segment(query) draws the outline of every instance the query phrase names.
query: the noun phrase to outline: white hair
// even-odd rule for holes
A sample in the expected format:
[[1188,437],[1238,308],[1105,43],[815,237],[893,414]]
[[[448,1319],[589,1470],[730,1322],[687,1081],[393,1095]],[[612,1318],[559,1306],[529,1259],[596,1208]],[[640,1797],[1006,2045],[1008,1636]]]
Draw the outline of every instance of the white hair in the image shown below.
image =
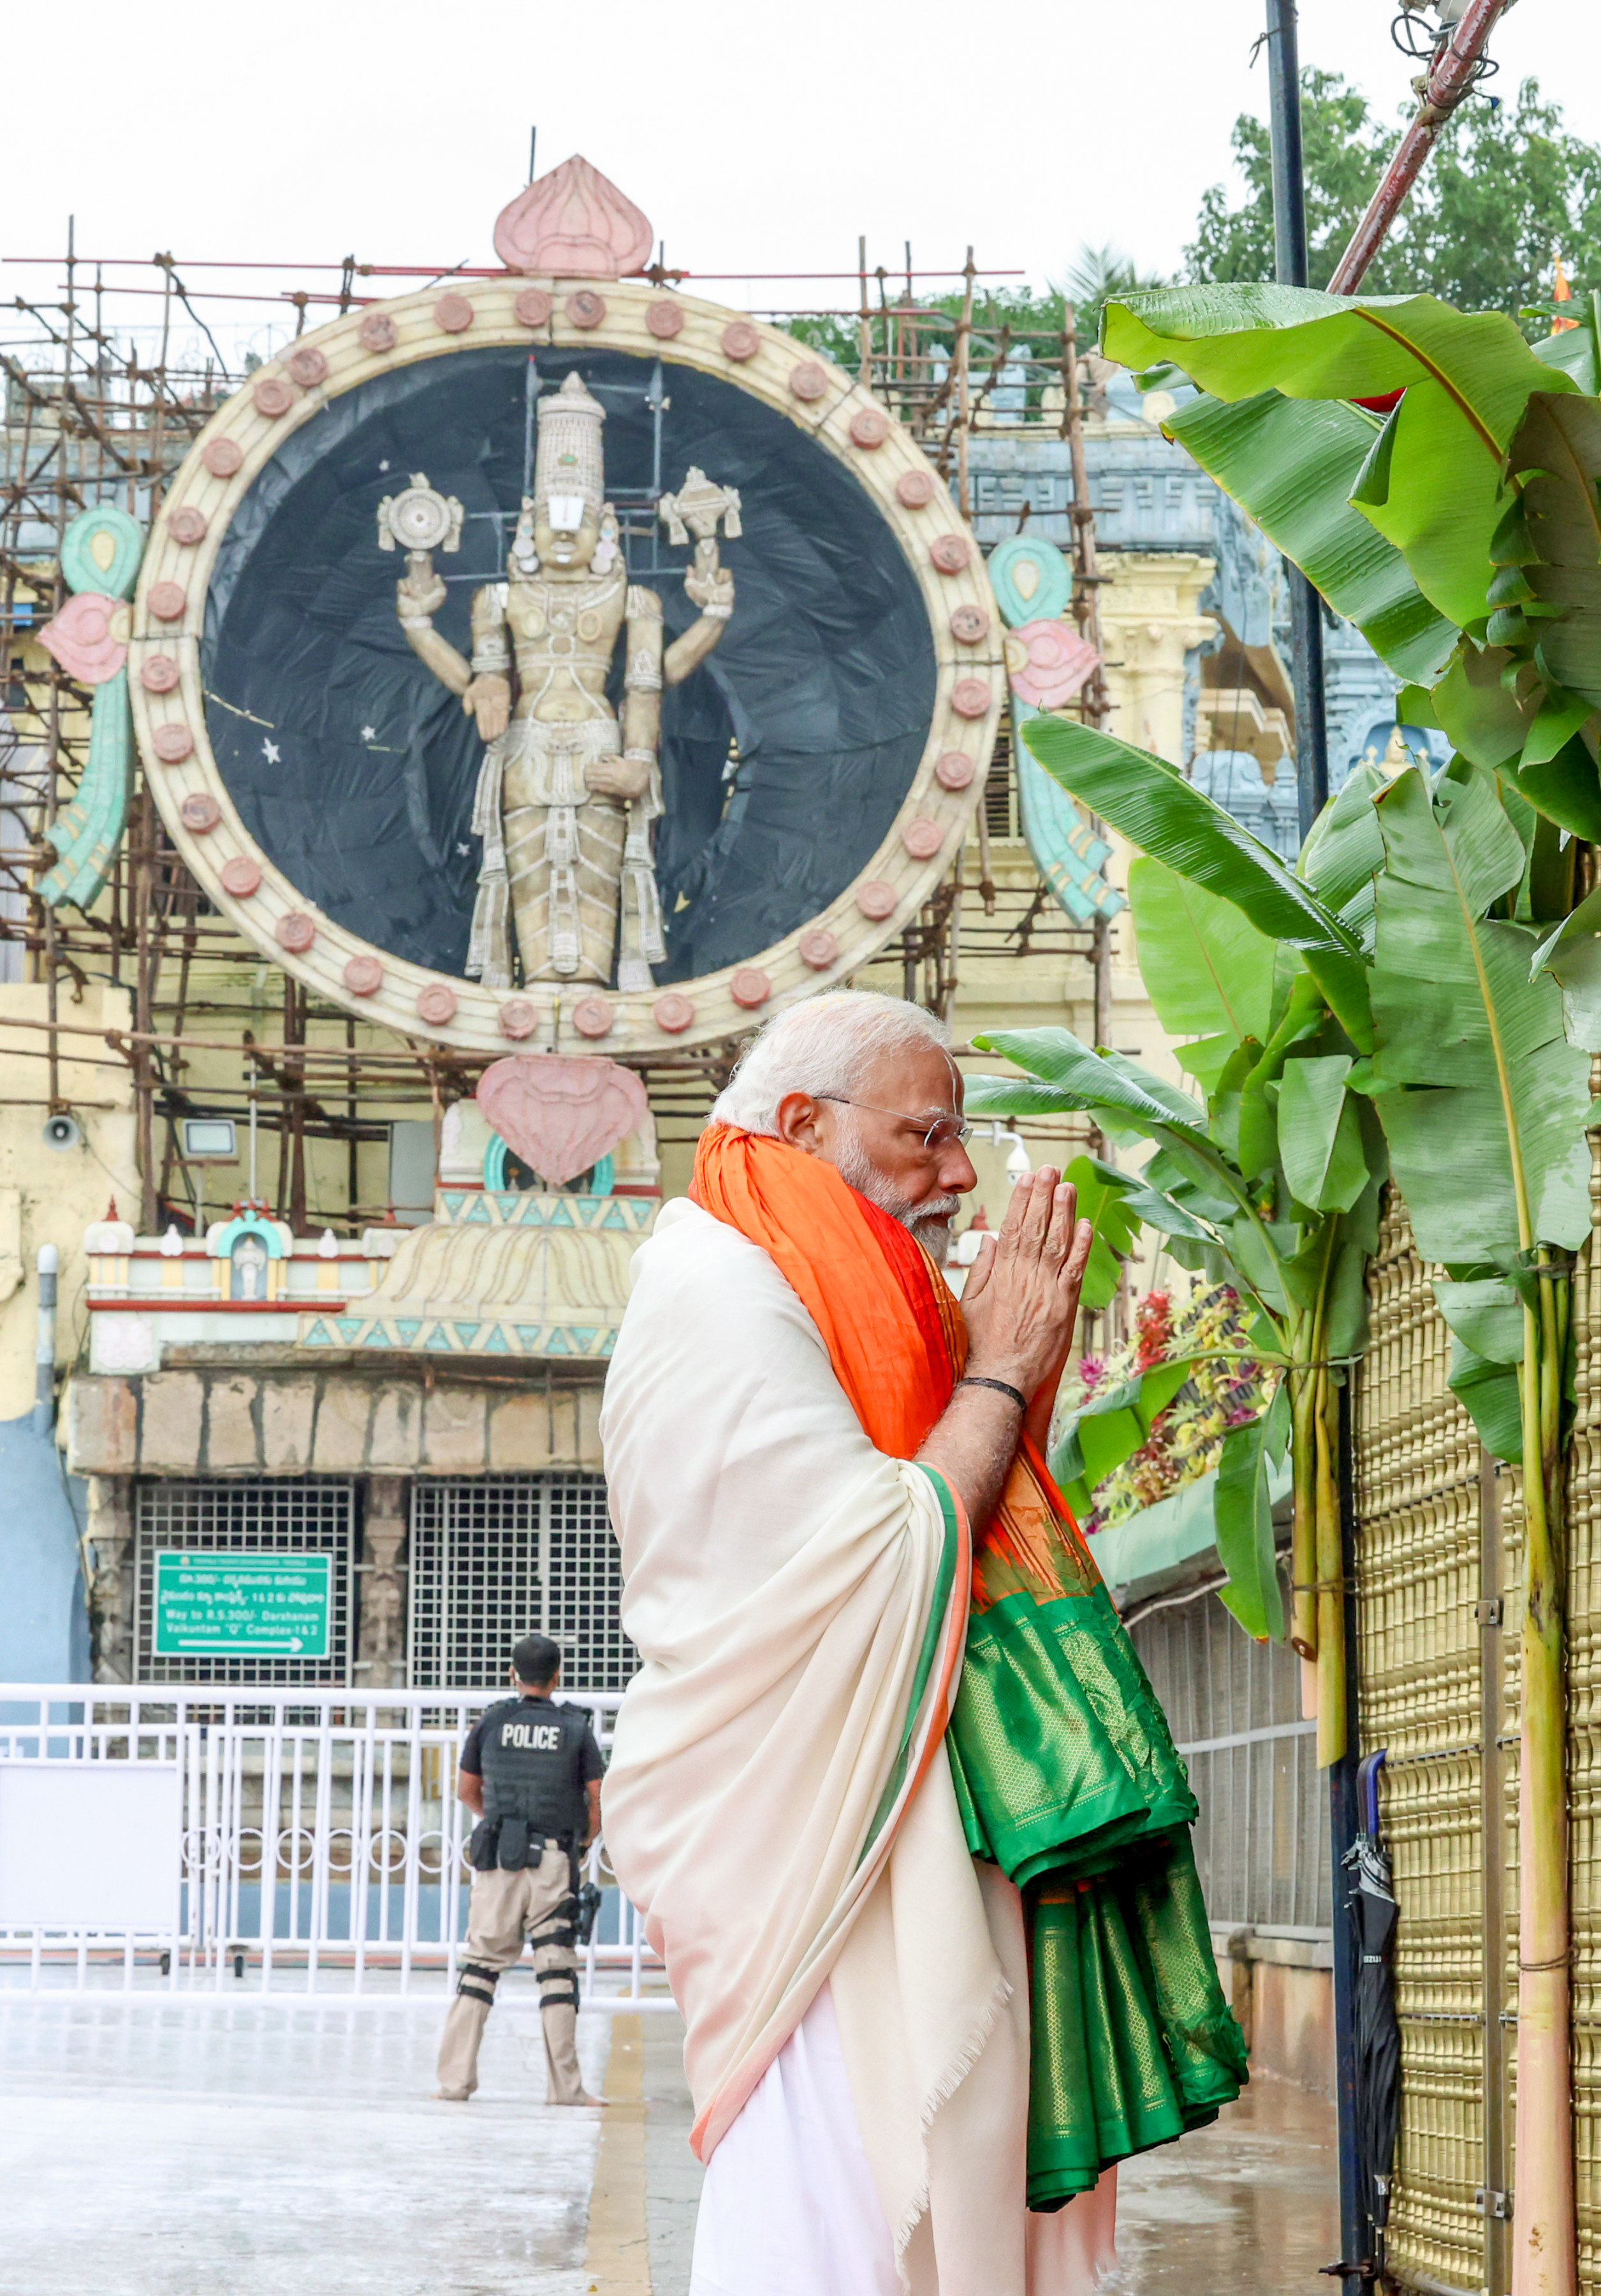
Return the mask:
[[772,1138],[778,1136],[777,1110],[784,1095],[798,1092],[815,1097],[853,1097],[876,1060],[923,1046],[948,1050],[951,1032],[944,1021],[921,1006],[878,992],[835,990],[796,1004],[767,1023],[752,1041],[711,1112],[711,1119]]

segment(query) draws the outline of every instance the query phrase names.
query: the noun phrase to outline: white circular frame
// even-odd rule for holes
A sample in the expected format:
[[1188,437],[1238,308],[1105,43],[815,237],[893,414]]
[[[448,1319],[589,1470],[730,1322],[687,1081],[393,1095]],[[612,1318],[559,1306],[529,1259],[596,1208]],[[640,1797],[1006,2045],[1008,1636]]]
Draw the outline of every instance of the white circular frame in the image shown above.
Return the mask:
[[[1006,688],[1001,627],[978,546],[962,529],[948,490],[909,435],[864,389],[805,344],[727,308],[638,283],[507,276],[424,291],[349,312],[263,366],[208,422],[175,478],[154,522],[134,602],[129,674],[135,733],[145,775],[168,832],[205,893],[263,953],[335,1005],[388,1029],[478,1054],[551,1048],[656,1058],[731,1037],[870,963],[924,903],[958,849],[983,793]],[[564,980],[500,990],[410,963],[331,921],[303,896],[243,827],[208,742],[199,657],[208,588],[222,537],[255,479],[288,436],[337,397],[394,368],[478,347],[535,347],[613,350],[689,366],[746,390],[817,439],[870,492],[917,578],[928,614],[937,677],[930,731],[917,772],[883,843],[845,889],[818,914],[773,945],[713,974],[633,993]],[[256,864],[260,883],[245,898],[225,890],[222,871],[233,859]],[[382,980],[372,995],[347,987],[345,970],[357,957],[377,961]],[[935,771],[945,752],[963,754],[973,768],[965,787],[947,789]],[[198,833],[181,816],[185,798],[215,800],[216,826]],[[867,885],[887,886],[894,905],[883,918],[865,915],[856,896]],[[986,697],[980,715],[958,714],[952,699],[962,681],[978,681]],[[309,948],[284,946],[278,929],[293,914],[315,928]],[[966,544],[965,563],[943,572],[933,545],[954,533]],[[164,760],[156,745],[166,728],[182,728],[192,745],[181,760]],[[688,1026],[664,1028],[654,1009],[674,996],[693,1006]],[[896,484],[914,472],[934,480],[927,502],[909,507]],[[424,1019],[418,1001],[444,987],[454,1000],[448,1020]],[[852,421],[870,411],[885,432],[876,447],[853,441]],[[237,470],[219,477],[205,459],[224,440],[241,451]],[[502,1011],[513,1003],[536,1008],[535,1029],[502,1029]],[[952,618],[965,607],[984,619],[976,643],[958,640]],[[801,944],[826,931],[836,946],[826,964],[807,964]],[[546,295],[551,316],[537,326],[519,321],[514,306]],[[369,349],[361,338],[376,316],[392,323],[392,346]],[[292,395],[284,413],[263,413],[257,394],[277,383]],[[665,337],[647,324],[652,309],[680,324]],[[599,324],[575,324],[572,304],[589,319],[597,296],[605,307]],[[723,345],[731,332],[738,348],[756,338],[749,357],[732,357]]]

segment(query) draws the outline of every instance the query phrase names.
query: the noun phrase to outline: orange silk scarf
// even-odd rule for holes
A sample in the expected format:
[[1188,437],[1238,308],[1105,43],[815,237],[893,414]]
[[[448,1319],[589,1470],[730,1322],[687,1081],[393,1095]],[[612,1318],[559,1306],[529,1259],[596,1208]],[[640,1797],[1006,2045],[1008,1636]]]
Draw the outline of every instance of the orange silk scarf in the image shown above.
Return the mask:
[[[815,1322],[841,1383],[874,1447],[893,1457],[912,1459],[945,1409],[967,1357],[967,1333],[958,1303],[931,1258],[902,1225],[849,1186],[831,1163],[771,1139],[715,1122],[700,1135],[690,1196],[702,1208],[767,1251]],[[1083,1591],[1099,1576],[1033,1439],[1023,1434],[993,1519],[974,1533],[972,1606],[980,1611],[1013,1592],[1027,1591],[1039,1602]]]

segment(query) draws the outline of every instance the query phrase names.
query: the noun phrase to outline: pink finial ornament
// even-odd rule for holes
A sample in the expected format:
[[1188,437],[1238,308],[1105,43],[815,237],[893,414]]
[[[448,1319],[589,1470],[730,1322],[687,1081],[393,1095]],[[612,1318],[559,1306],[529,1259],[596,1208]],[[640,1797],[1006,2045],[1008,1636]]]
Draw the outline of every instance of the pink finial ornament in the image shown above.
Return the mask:
[[510,270],[543,275],[615,279],[641,267],[649,259],[654,234],[646,216],[587,160],[576,154],[530,185],[500,213],[494,231],[494,250]]
[[1039,709],[1058,709],[1079,693],[1099,664],[1099,658],[1090,644],[1065,621],[1042,619],[1026,623],[1006,634],[1004,644],[1006,663],[1013,692],[1021,700]]
[[606,1058],[524,1054],[495,1061],[482,1073],[475,1096],[478,1108],[496,1133],[539,1177],[558,1189],[590,1168],[645,1120],[649,1106],[644,1087],[635,1073]]
[[67,599],[59,613],[38,631],[39,642],[68,674],[90,685],[106,683],[122,668],[127,658],[127,644],[113,635],[112,621],[119,602],[100,594],[85,591]]

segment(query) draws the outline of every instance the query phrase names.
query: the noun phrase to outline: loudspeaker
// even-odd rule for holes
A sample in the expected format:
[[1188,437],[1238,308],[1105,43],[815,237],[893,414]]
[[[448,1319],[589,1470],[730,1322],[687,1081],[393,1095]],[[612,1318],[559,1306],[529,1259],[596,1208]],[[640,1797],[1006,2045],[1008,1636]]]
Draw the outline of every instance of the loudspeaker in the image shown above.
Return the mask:
[[43,1128],[43,1138],[46,1145],[56,1150],[72,1149],[81,1144],[82,1135],[78,1122],[69,1114],[58,1113],[49,1117]]

